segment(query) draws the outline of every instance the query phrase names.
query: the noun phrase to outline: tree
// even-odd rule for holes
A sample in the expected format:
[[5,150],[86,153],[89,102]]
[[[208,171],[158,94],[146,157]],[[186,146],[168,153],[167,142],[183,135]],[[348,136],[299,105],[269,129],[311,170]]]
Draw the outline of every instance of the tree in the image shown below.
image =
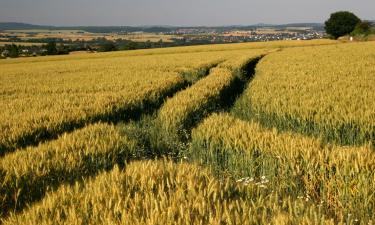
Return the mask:
[[52,41],[50,42],[46,45],[47,54],[50,55],[57,55],[58,53],[57,47],[56,46],[56,42]]
[[14,58],[20,57],[19,56],[19,49],[17,45],[13,44],[8,46],[7,46],[9,53],[9,57]]
[[331,15],[329,19],[325,22],[325,29],[327,33],[336,39],[340,37],[348,34],[352,32],[355,28],[357,24],[361,22],[361,21],[357,16],[350,12],[346,11],[340,11],[332,14]]
[[353,32],[352,31],[352,35],[369,35],[371,31],[372,25],[372,23],[368,21],[362,21],[358,23],[355,28]]
[[69,54],[70,50],[69,52],[69,48],[62,43],[61,42],[57,48],[57,54],[60,55]]
[[98,51],[103,52],[116,51],[117,49],[116,45],[111,41],[107,41],[104,43],[100,44]]

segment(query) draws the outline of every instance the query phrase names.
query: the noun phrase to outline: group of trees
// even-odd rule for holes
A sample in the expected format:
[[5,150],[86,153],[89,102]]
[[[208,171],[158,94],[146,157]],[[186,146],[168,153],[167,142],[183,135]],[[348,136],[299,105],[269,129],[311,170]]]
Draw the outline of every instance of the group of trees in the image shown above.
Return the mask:
[[68,54],[70,50],[66,48],[63,44],[57,45],[56,42],[50,42],[42,46],[36,45],[28,46],[12,44],[8,44],[2,47],[0,47],[0,54],[5,57],[16,58],[20,56],[26,56],[47,55],[55,55]]
[[94,46],[95,50],[102,52],[121,50],[133,50],[140,49],[161,48],[170,47],[185,46],[198,45],[207,44],[211,44],[210,39],[204,40],[196,40],[187,42],[185,39],[174,39],[170,42],[164,42],[161,40],[154,42],[149,41],[139,42],[123,39],[112,40],[108,40],[104,38],[100,38],[100,40],[96,39],[88,43],[89,45]]
[[166,43],[161,40],[156,42],[147,41],[143,42],[136,42],[129,40],[121,39],[113,40],[109,40],[105,38],[98,38],[89,41],[79,40],[74,41],[70,41],[48,40],[47,44],[41,45],[28,46],[11,44],[0,47],[0,54],[3,53],[5,57],[9,57],[14,58],[21,56],[52,55],[59,55],[68,54],[74,51],[92,51],[105,52],[123,50],[131,50],[142,49],[157,48],[177,46],[180,46],[180,43],[170,42]]
[[331,15],[329,19],[325,22],[325,29],[327,33],[331,36],[336,39],[342,36],[350,34],[355,35],[367,35],[371,33],[372,29],[372,23],[368,21],[363,21],[354,14],[350,12],[346,11],[341,11],[331,14]]
[[135,42],[130,40],[122,39],[112,40],[108,40],[104,38],[99,38],[87,43],[92,46],[93,46],[94,49],[100,52],[104,52],[122,50],[133,50],[140,49],[159,48],[164,47],[165,43],[161,40],[157,42],[146,41],[144,42]]
[[14,44],[7,46],[6,50],[8,50],[9,57],[15,58],[13,57],[18,57],[19,53],[19,51],[20,51],[18,46]]

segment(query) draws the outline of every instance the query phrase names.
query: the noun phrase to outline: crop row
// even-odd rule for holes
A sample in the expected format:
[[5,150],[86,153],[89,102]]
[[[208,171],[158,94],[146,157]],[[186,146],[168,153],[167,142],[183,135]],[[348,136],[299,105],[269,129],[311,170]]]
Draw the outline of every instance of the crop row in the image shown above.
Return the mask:
[[187,89],[178,93],[174,97],[167,100],[158,113],[158,120],[164,136],[170,138],[184,141],[188,137],[190,129],[206,116],[216,110],[221,110],[227,105],[234,101],[237,92],[241,91],[241,87],[250,78],[245,75],[248,64],[253,65],[265,51],[251,51],[249,52],[245,52],[233,58],[237,60],[226,61],[218,65],[218,67],[211,70],[208,76],[200,80],[194,85]]
[[58,139],[35,147],[30,147],[7,155],[0,159],[0,202],[1,214],[5,215],[11,211],[17,211],[25,207],[26,205],[42,198],[46,192],[56,189],[61,183],[71,183],[82,178],[94,175],[100,171],[111,169],[115,165],[123,165],[126,161],[137,157],[137,142],[129,138],[112,125],[100,124],[95,124],[69,134],[65,134]]
[[268,127],[276,127],[281,130],[289,130],[317,137],[321,137],[327,142],[332,142],[344,145],[359,145],[370,142],[375,146],[375,93],[374,89],[375,77],[374,43],[356,43],[331,46],[308,47],[288,49],[268,55],[258,64],[257,75],[245,93],[242,99],[237,103],[233,113],[243,119],[249,120],[255,119]]
[[[97,124],[61,136],[56,140],[45,143],[35,147],[29,147],[6,155],[0,159],[1,185],[0,191],[2,198],[0,204],[4,215],[13,210],[17,211],[24,208],[28,204],[33,202],[43,197],[46,192],[54,189],[63,183],[69,183],[93,175],[102,170],[107,170],[118,164],[122,165],[127,160],[147,157],[140,147],[143,143],[138,143],[139,137],[134,137],[134,134],[127,135],[123,130],[128,129],[126,124],[123,129],[111,125]],[[234,74],[230,70],[223,68],[214,68],[211,72],[210,76],[199,81],[188,89],[196,91],[198,86],[202,90],[210,90],[210,96],[207,101],[211,101],[222,98],[223,90],[231,86],[234,79],[238,79],[239,74]],[[194,70],[197,75],[207,73],[203,68],[208,68],[218,63],[214,63]],[[206,101],[207,95],[203,95],[197,100]],[[197,105],[201,106],[200,102],[194,101]],[[251,56],[246,61],[254,60]],[[197,113],[198,109],[196,108],[192,113]],[[151,107],[148,103],[147,107]],[[175,97],[178,98],[179,94]]]
[[114,122],[136,117],[143,113],[149,112],[156,108],[163,103],[164,99],[187,85],[187,81],[182,75],[189,73],[192,80],[195,76],[200,77],[213,66],[232,53],[211,53],[152,56],[145,56],[122,58],[112,58],[97,60],[72,60],[57,62],[45,62],[2,65],[2,72],[0,76],[0,123],[0,155],[14,150],[18,148],[36,144],[44,140],[57,137],[61,133],[73,130],[98,121],[107,121]]
[[197,128],[193,130],[190,157],[212,167],[216,171],[220,174],[229,174],[237,179],[242,178],[238,182],[254,183],[270,191],[277,193],[281,196],[290,196],[294,198],[302,198],[309,202],[318,206],[327,217],[331,217],[340,222],[348,222],[348,215],[366,222],[374,219],[375,201],[375,179],[373,171],[375,170],[375,154],[369,147],[341,147],[333,145],[324,145],[318,140],[290,133],[280,133],[275,130],[267,130],[257,123],[242,121],[225,114],[215,114],[207,119]]
[[284,198],[252,184],[246,186],[229,179],[218,180],[211,172],[198,166],[182,163],[177,164],[163,161],[142,161],[128,164],[124,171],[116,168],[112,171],[103,173],[93,179],[88,180],[84,183],[77,183],[72,186],[64,186],[54,193],[50,193],[44,200],[18,215],[14,215],[3,221],[5,225],[16,224],[38,224],[42,225],[53,224],[99,224],[148,224],[152,225],[187,224],[275,224],[317,224],[321,223],[334,224],[333,220],[324,217],[323,212],[319,212],[319,207],[306,203],[304,199],[298,199]]

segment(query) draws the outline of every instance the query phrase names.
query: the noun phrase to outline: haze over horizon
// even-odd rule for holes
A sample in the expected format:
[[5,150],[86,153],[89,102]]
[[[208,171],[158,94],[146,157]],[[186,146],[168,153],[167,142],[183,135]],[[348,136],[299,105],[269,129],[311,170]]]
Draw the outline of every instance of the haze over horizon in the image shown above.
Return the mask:
[[373,12],[375,5],[375,0],[363,0],[359,3],[354,0],[333,0],[329,1],[323,0],[310,1],[292,0],[279,1],[275,0],[258,0],[254,1],[244,0],[234,0],[230,1],[220,0],[192,0],[188,1],[178,0],[111,0],[104,1],[96,0],[32,0],[0,0],[0,22],[21,22],[42,25],[71,26],[116,26],[127,25],[131,26],[152,25],[193,26],[247,25],[260,23],[277,24],[315,22],[324,22],[332,12],[343,10],[353,11],[360,19],[374,19]]

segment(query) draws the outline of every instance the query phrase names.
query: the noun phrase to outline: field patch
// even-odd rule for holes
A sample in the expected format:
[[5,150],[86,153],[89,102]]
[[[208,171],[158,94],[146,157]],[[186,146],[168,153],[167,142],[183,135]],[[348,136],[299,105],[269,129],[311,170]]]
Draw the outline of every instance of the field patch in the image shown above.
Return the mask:
[[95,124],[62,136],[57,140],[42,144],[36,147],[30,147],[23,150],[7,155],[0,159],[0,170],[3,174],[0,178],[0,191],[1,197],[0,202],[1,210],[0,215],[5,215],[11,211],[18,211],[26,205],[38,200],[44,196],[45,192],[53,190],[60,185],[64,183],[71,183],[82,178],[94,175],[103,170],[110,170],[115,165],[123,165],[128,161],[137,157],[137,142],[129,138],[118,130],[115,126],[103,124]]
[[320,224],[370,224],[374,220],[375,201],[374,108],[374,43],[342,43],[326,40],[315,40],[187,47],[5,60],[0,61],[0,123],[0,223],[5,224],[253,224]]
[[375,93],[374,89],[375,81],[375,53],[374,43],[357,43],[340,45],[286,49],[270,55],[264,58],[257,68],[257,74],[242,98],[235,106],[233,113],[241,118],[249,120],[254,119],[259,121],[267,127],[276,127],[281,130],[289,130],[317,137],[321,137],[327,142],[333,142],[344,145],[360,145],[368,143],[375,144]]
[[[113,122],[136,118],[145,113],[150,112],[162,104],[165,98],[193,81],[185,80],[183,74],[189,73],[192,79],[194,75],[198,77],[207,70],[225,58],[225,53],[219,54],[208,53],[198,55],[194,53],[183,55],[141,56],[135,57],[120,57],[91,60],[83,59],[66,61],[62,59],[58,61],[44,62],[17,63],[15,68],[13,63],[2,65],[0,93],[0,106],[4,109],[0,114],[0,155],[18,148],[39,143],[41,141],[57,137],[59,134],[79,128],[91,123],[102,121]],[[28,70],[31,65],[33,70]]]
[[319,206],[321,211],[329,218],[333,218],[337,221],[342,221],[349,213],[355,218],[359,218],[363,221],[369,221],[374,218],[372,213],[375,209],[375,202],[374,195],[375,181],[373,177],[375,153],[368,147],[352,148],[333,145],[323,145],[319,140],[292,133],[280,133],[276,129],[268,130],[258,123],[242,121],[226,114],[216,114],[208,118],[193,131],[190,157],[210,167],[220,175],[234,177],[239,182],[247,184],[252,183],[266,189],[277,193],[281,196],[290,196],[294,198],[302,198]]
[[250,53],[245,52],[224,62],[219,64],[217,68],[213,68],[208,75],[189,88],[179,93],[167,100],[158,113],[157,118],[157,122],[159,123],[160,131],[163,135],[166,142],[172,144],[173,148],[177,148],[180,142],[186,143],[190,138],[190,130],[200,122],[206,116],[215,111],[220,111],[231,107],[235,100],[242,92],[244,87],[253,74],[255,65],[266,51],[253,51]]
[[[83,222],[90,224],[147,224],[151,225],[160,224],[179,224],[183,225],[198,224],[240,224],[249,225],[257,221],[264,224],[277,222],[281,219],[288,222],[315,223],[323,221],[330,222],[329,219],[322,219],[322,213],[318,211],[316,206],[307,204],[301,199],[282,198],[259,188],[255,185],[243,186],[230,179],[219,180],[208,170],[199,166],[185,163],[174,163],[162,161],[142,161],[129,164],[124,171],[117,168],[110,172],[102,173],[94,179],[87,180],[84,184],[78,183],[72,186],[64,186],[54,193],[49,194],[45,199],[31,208],[18,215],[13,215],[8,219],[4,221],[4,225],[17,224],[77,224]],[[311,211],[318,212],[310,215]],[[267,198],[261,198],[263,194]],[[272,209],[269,213],[266,209]]]

